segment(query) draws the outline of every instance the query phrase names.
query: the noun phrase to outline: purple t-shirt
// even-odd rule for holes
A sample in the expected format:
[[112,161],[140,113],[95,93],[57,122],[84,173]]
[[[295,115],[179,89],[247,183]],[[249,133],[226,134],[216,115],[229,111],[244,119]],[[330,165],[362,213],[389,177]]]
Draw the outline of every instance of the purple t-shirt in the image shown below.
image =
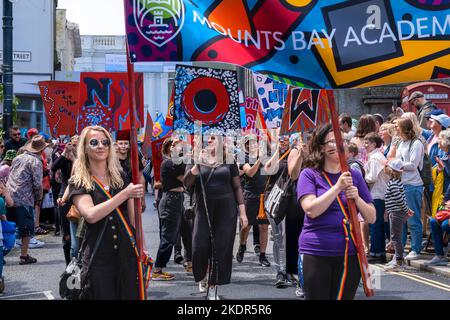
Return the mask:
[[[320,256],[344,256],[346,243],[344,229],[342,222],[344,216],[336,199],[332,204],[323,214],[316,218],[312,219],[305,215],[303,229],[299,238],[299,250],[301,254]],[[299,201],[303,197],[311,194],[317,197],[322,195],[331,188],[320,171],[310,168],[303,170],[298,180],[297,189],[297,197]],[[367,186],[363,179],[362,175],[356,170],[350,169],[354,184],[358,189],[360,197],[368,203],[372,203],[372,198]],[[327,173],[333,185],[337,182],[341,174],[333,174]],[[343,191],[339,196],[348,213],[347,200]],[[350,241],[349,251],[349,255],[355,255],[356,251],[352,241]]]

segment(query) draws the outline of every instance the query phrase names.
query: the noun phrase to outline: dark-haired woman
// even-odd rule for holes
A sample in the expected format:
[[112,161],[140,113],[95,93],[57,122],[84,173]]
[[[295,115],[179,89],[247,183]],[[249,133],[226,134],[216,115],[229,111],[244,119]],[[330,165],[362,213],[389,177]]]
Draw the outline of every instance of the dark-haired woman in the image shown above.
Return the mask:
[[[199,286],[200,292],[206,292],[208,283],[208,267],[212,249],[211,245],[214,245],[211,275],[209,283],[208,299],[213,300],[219,299],[216,286],[230,284],[232,269],[232,253],[236,231],[237,215],[237,209],[239,205],[241,227],[245,228],[248,224],[239,174],[239,170],[237,164],[224,164],[223,142],[219,135],[211,135],[208,140],[208,146],[202,153],[198,162],[203,164],[188,165],[186,169],[185,180],[185,187],[195,186],[196,202],[197,204],[193,232],[192,254],[193,272],[196,283],[200,282]],[[202,183],[206,192],[206,200],[207,210],[205,210],[205,204],[201,185]],[[212,244],[210,237],[211,233],[214,239]]]
[[[316,128],[309,144],[309,155],[305,162],[305,167],[300,176],[297,187],[297,196],[305,213],[304,226],[299,240],[300,254],[303,254],[303,270],[305,290],[305,298],[311,300],[354,299],[361,277],[358,259],[353,241],[346,236],[349,226],[345,217],[348,213],[347,199],[354,199],[358,210],[367,222],[374,223],[376,218],[375,211],[370,193],[364,180],[359,172],[353,170],[342,173],[339,161],[335,137],[330,124]],[[346,277],[342,277],[345,271]],[[346,281],[341,283],[342,278]]]
[[423,168],[424,146],[415,133],[413,122],[407,118],[399,118],[396,123],[397,133],[401,140],[396,151],[396,158],[401,159],[404,164],[402,178],[402,182],[404,186],[407,204],[410,209],[414,211],[414,215],[408,219],[403,231],[403,245],[405,246],[407,238],[407,227],[409,227],[411,234],[411,252],[404,258],[407,260],[415,260],[419,259],[422,246],[422,237],[423,227],[421,219],[421,214],[422,198],[424,189],[419,170]]
[[361,161],[365,166],[368,161],[368,154],[364,146],[364,138],[368,133],[377,132],[376,127],[375,121],[371,115],[366,114],[361,116],[358,125],[355,135],[351,140],[351,142],[356,144],[359,150],[357,158],[360,162]]

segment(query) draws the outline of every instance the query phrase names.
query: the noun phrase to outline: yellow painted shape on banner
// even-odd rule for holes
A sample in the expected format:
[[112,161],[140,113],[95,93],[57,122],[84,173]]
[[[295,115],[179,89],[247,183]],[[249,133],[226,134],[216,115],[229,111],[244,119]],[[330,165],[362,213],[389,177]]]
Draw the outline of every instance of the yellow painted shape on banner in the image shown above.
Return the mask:
[[293,6],[298,7],[303,7],[308,5],[313,1],[311,0],[285,0],[287,3]]
[[[440,41],[436,40],[430,41],[402,41],[403,56],[339,72],[337,70],[332,50],[329,46],[327,39],[322,39],[325,49],[320,46],[316,46],[317,49],[328,70],[332,76],[337,86],[340,86],[370,76],[376,73],[395,68],[446,49],[450,48],[450,41],[446,40]],[[450,65],[450,54],[440,58],[432,60],[404,70],[358,85],[358,87],[362,87],[392,83],[397,83],[421,80],[430,77],[435,66],[446,66]]]

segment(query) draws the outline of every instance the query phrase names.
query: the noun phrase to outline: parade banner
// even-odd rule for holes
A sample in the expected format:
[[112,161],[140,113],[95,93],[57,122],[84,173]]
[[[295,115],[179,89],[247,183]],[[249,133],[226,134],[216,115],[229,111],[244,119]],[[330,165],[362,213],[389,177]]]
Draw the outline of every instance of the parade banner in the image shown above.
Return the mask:
[[267,129],[266,124],[262,115],[262,112],[257,98],[246,97],[244,103],[240,105],[245,111],[245,127],[243,128],[243,132],[248,133],[252,132],[254,133],[260,131],[258,130],[263,130]]
[[187,66],[177,66],[176,71],[174,106],[174,130],[182,130],[194,135],[194,121],[201,121],[203,126],[203,130],[215,129],[221,132],[226,132],[229,130],[240,130],[240,113],[237,74],[235,71]]
[[316,127],[317,125],[328,123],[330,119],[330,107],[327,98],[327,94],[325,90],[311,90],[303,88],[291,88],[289,91],[284,112],[280,131],[280,135],[287,135],[298,132],[305,132]]
[[260,74],[254,74],[253,76],[256,89],[266,124],[271,129],[280,127],[284,108],[285,105],[289,87],[287,84],[279,82]]
[[[78,122],[78,132],[80,132],[86,127],[92,125],[98,125],[103,127],[112,132],[115,131],[130,130],[131,126],[129,105],[127,73],[81,73],[80,88],[80,98],[81,104]],[[144,113],[143,86],[143,73],[135,73],[136,89],[137,125],[139,128],[143,126]]]
[[38,83],[44,107],[47,120],[51,135],[56,138],[62,135],[72,135],[76,134],[77,120],[79,109],[79,83],[75,82],[51,81],[38,82]]
[[153,135],[152,136],[153,128],[153,122],[151,116],[149,112],[147,112],[146,128],[145,130],[144,141],[142,147],[142,152],[148,160],[151,156],[152,152],[151,151],[151,147]]
[[152,155],[152,159],[154,174],[154,178],[155,182],[159,182],[161,181],[160,172],[161,165],[163,160],[162,151],[162,146],[165,139],[158,139],[160,140],[152,141],[151,145]]
[[430,79],[438,68],[448,68],[450,64],[450,2],[443,0],[359,0],[352,1],[336,0],[323,1],[313,0],[274,0],[266,1],[244,0],[239,1],[195,0],[124,0],[126,15],[125,21],[131,62],[156,61],[186,61],[223,62],[243,66],[259,73],[268,74],[280,80],[285,78],[311,88],[347,88],[364,87]]
[[175,89],[175,85],[172,89],[172,91],[169,103],[167,116],[166,119],[166,125],[170,127],[173,127],[174,108],[174,101]]
[[158,140],[164,138],[172,134],[172,128],[166,125],[166,121],[167,121],[163,116],[162,114],[159,114],[153,124],[152,136],[152,140]]

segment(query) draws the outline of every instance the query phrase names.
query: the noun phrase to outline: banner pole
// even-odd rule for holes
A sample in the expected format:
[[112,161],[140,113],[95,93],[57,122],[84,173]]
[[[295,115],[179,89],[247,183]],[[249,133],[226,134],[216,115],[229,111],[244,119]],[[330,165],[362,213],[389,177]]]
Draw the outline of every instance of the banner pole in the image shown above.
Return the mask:
[[[136,117],[137,119],[136,110],[136,98],[135,96],[136,90],[134,69],[134,65],[130,61],[128,54],[128,46],[127,49],[127,69],[128,77],[129,99],[129,110],[131,126],[130,133],[131,156],[132,182],[134,184],[140,184],[139,167],[139,156],[137,138]],[[139,284],[140,300],[146,300],[145,286],[143,280],[142,268],[143,258],[143,247],[142,218],[141,220],[142,206],[141,199],[134,199],[136,239],[139,255],[139,263],[141,267],[138,272],[139,280]]]
[[[371,276],[363,244],[360,227],[357,215],[357,208],[354,199],[347,199],[350,216],[350,221],[353,234],[356,242],[355,245],[357,252],[364,287],[364,291],[367,297],[371,297],[375,295],[372,287]],[[326,90],[328,103],[331,113],[331,119],[338,152],[341,169],[341,172],[348,172],[349,168],[345,157],[345,153],[342,136],[340,129],[338,114],[336,108],[334,93],[332,90]]]

